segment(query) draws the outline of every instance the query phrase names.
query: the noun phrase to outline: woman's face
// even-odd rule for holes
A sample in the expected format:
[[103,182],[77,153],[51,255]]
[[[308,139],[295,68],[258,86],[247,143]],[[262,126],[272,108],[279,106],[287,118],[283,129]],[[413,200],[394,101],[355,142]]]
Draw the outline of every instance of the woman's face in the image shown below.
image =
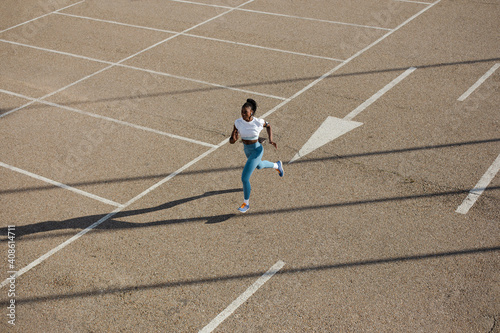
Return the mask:
[[250,122],[252,119],[252,115],[253,113],[250,107],[242,108],[241,113],[242,117],[245,121]]

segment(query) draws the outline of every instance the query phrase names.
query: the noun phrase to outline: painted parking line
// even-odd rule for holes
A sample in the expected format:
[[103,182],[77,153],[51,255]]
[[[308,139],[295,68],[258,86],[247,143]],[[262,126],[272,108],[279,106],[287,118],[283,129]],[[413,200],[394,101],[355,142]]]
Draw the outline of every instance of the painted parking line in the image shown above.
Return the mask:
[[320,126],[289,162],[291,163],[303,157],[324,145],[332,141],[354,129],[362,125],[362,123],[351,120],[376,101],[388,91],[416,70],[415,66],[410,68],[396,78],[343,118],[343,119],[329,116]]
[[410,68],[400,75],[395,79],[388,84],[363,103],[356,108],[343,118],[345,120],[351,120],[357,115],[363,111],[369,106],[379,99],[382,96],[405,78],[416,70],[415,66]]
[[[160,186],[167,182],[182,172],[210,154],[228,142],[227,138],[216,147],[210,149],[197,157],[166,177],[164,178],[124,204],[120,206],[88,227],[78,233],[32,262],[15,273],[14,276],[16,278],[24,274],[67,246],[109,219],[118,213]],[[0,288],[2,288],[9,284],[9,280],[8,278],[0,283]]]
[[478,79],[478,81],[474,84],[463,94],[458,98],[458,101],[463,101],[471,94],[483,83],[500,67],[500,63],[497,63],[491,67],[482,77]]
[[[209,155],[228,142],[227,138],[218,145],[210,149],[161,180],[124,204],[119,206],[113,211],[96,222],[78,233],[74,236],[57,246],[15,273],[12,277],[16,278],[24,274],[75,241],[101,224],[119,212],[143,197],[158,187],[162,185],[200,160]],[[55,94],[109,69],[115,66],[111,65],[86,76],[68,85],[42,97],[37,99],[37,101],[47,98]],[[184,33],[233,11],[229,10],[183,31]],[[123,62],[141,53],[177,36],[170,37],[118,62],[119,63]],[[9,279],[5,279],[0,285],[0,289],[9,284]],[[35,103],[35,101],[31,101],[23,106],[24,107]],[[242,6],[255,0],[250,0],[240,5]],[[20,107],[15,110],[19,110],[23,107]]]
[[413,3],[427,5],[431,4],[428,2],[417,1],[409,0],[394,0],[397,1],[402,2]]
[[[304,53],[285,50],[274,48],[251,44],[227,40],[205,36],[198,35],[186,33],[182,33],[183,37],[184,36],[200,39],[209,40],[225,43],[243,46],[248,47],[261,49],[283,53],[297,55],[307,57],[341,62],[342,60],[335,58],[327,57]],[[61,13],[55,13],[59,15],[71,17],[87,20],[100,22],[117,25],[130,27],[135,28],[162,32],[174,34],[178,34],[180,32],[168,30],[130,24],[115,21],[99,19],[91,17],[71,14]]]
[[215,329],[226,319],[240,306],[244,303],[261,287],[282,268],[286,264],[280,260],[274,265],[255,282],[244,292],[225,309],[218,315],[207,325],[198,332],[201,333],[210,333]]
[[[241,11],[255,13],[265,15],[277,16],[282,17],[319,22],[342,25],[365,28],[370,29],[384,30],[389,31],[393,29],[376,26],[363,25],[359,24],[338,21],[334,21],[314,18],[297,16],[278,13],[255,10],[239,7],[241,8],[234,8],[238,11]],[[197,5],[204,6],[229,9],[234,7],[219,5],[203,3],[193,1],[181,0],[170,0],[170,1]],[[426,3],[427,5],[430,3]]]
[[[88,116],[95,118],[112,122],[125,126],[145,131],[172,138],[212,148],[217,146],[216,145],[185,137],[161,131],[147,127],[131,123],[113,118],[81,110],[71,107],[43,100],[39,100],[35,98],[4,90],[5,89],[0,89],[0,93],[3,93],[22,98],[30,100],[34,103],[34,102],[38,102],[46,105],[51,106],[73,112]],[[0,117],[8,114],[8,112],[0,116]]]
[[[24,274],[51,256],[76,240],[130,205],[158,187],[161,186],[199,161],[226,144],[230,141],[226,138],[215,148],[210,149],[168,176],[163,179],[132,199],[121,207],[118,208],[90,226],[80,232],[55,248],[51,250],[20,270],[15,274],[15,278]],[[438,0],[406,20],[397,27],[353,55],[348,59],[335,67],[300,90],[291,97],[282,102],[264,114],[262,118],[269,116],[294,99],[313,87],[356,58],[365,52],[381,42],[419,16],[440,2],[442,0]],[[87,78],[97,74],[111,67],[109,66],[59,90],[63,90]],[[0,289],[9,284],[9,279],[5,279],[0,285]],[[44,98],[50,96],[57,92],[41,97]]]
[[[67,52],[50,49],[2,39],[0,39],[1,42],[42,51],[81,59],[85,60],[129,69],[149,73],[151,74],[169,77],[181,80],[193,82],[218,88],[247,93],[248,94],[266,97],[280,100],[284,100],[287,98],[263,93],[256,92],[239,88],[227,86],[210,82],[167,73],[129,65],[98,59],[80,55]],[[188,34],[182,34],[186,36],[195,36]],[[0,118],[6,115],[8,114],[1,114]],[[10,113],[17,111],[17,109],[9,112]],[[331,58],[327,60],[336,60]],[[22,106],[21,109],[26,106]],[[45,98],[43,97],[39,99]]]
[[59,182],[50,179],[33,173],[13,166],[7,164],[0,161],[0,166],[5,168],[28,176],[33,178],[55,186],[87,197],[104,203],[110,205],[117,207],[122,207],[122,204],[117,203],[113,201],[81,190]]
[[[0,34],[2,33],[18,27],[24,25],[42,18],[48,16],[52,14],[58,13],[60,11],[64,10],[82,3],[86,1],[84,0],[78,2],[59,9],[45,14],[32,19],[21,23],[3,30],[1,32],[0,30]],[[41,1],[40,4],[42,3]]]
[[[101,69],[78,80],[59,89],[41,97],[36,100],[37,101],[44,100],[52,96],[69,88],[82,82],[114,67],[119,65],[136,56],[156,47],[188,32],[198,27],[210,22],[227,14],[237,9],[238,8],[254,1],[255,0],[250,0],[238,6],[213,17],[207,20],[197,24],[192,27],[185,30],[167,38],[154,44],[123,59],[119,61]],[[2,117],[17,111],[26,107],[34,103],[36,101],[31,101],[24,105],[1,115]]]
[[474,204],[482,193],[483,193],[488,186],[491,181],[496,175],[500,169],[500,153],[493,163],[475,186],[474,188],[470,190],[468,195],[461,205],[457,208],[456,212],[462,214],[466,214]]

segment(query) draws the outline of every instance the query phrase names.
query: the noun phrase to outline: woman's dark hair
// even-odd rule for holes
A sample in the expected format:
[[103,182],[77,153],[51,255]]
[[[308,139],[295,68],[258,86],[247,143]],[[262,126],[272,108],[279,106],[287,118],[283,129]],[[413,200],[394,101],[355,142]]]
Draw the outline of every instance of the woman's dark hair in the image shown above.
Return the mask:
[[257,108],[257,104],[255,100],[249,98],[249,99],[246,100],[246,103],[241,107],[244,108],[250,107],[253,112],[254,113],[255,113]]

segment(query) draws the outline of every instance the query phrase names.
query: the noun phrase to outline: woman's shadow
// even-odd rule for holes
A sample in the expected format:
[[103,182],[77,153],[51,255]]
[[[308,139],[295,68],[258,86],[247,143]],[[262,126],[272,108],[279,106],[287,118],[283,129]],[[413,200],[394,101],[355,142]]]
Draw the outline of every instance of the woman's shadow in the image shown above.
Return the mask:
[[[141,209],[125,211],[121,211],[115,214],[103,223],[98,225],[95,229],[105,230],[139,228],[173,224],[204,221],[208,224],[220,223],[226,221],[236,214],[228,214],[200,217],[195,217],[179,219],[173,219],[143,223],[137,223],[115,220],[119,218],[144,214],[167,209],[192,201],[216,195],[239,192],[243,189],[230,189],[218,191],[210,191],[200,195],[173,201],[153,207]],[[15,227],[15,235],[16,239],[22,236],[40,233],[57,230],[72,229],[84,229],[95,223],[109,214],[98,214],[64,220],[65,221],[48,221]],[[8,227],[0,228],[0,236],[8,236]],[[8,239],[2,239],[1,241],[5,241]]]

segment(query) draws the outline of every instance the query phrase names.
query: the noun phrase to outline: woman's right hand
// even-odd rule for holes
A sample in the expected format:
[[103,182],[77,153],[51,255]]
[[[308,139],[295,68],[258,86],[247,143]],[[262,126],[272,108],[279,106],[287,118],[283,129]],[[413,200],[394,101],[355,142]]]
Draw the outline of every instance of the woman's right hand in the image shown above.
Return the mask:
[[235,126],[233,129],[233,133],[232,131],[231,136],[229,140],[230,143],[233,144],[237,141],[239,136],[238,131]]

